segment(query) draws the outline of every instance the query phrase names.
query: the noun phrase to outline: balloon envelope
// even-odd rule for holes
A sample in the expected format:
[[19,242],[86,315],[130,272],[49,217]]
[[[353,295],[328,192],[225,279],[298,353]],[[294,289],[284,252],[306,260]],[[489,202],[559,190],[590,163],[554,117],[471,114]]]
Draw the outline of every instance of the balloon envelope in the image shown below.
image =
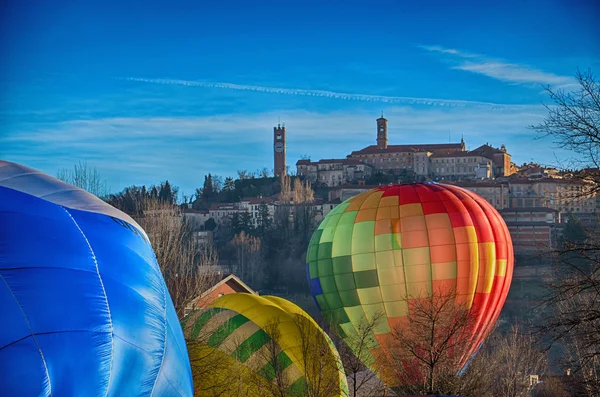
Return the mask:
[[0,396],[193,396],[193,390],[190,366],[183,334],[167,289],[146,234],[131,218],[88,193],[32,169],[0,160]]
[[501,216],[488,202],[476,194],[455,186],[431,183],[382,186],[358,195],[347,200],[328,214],[313,235],[307,252],[307,272],[310,289],[322,313],[336,325],[342,336],[357,335],[361,324],[383,314],[386,320],[376,323],[372,361],[389,338],[393,329],[401,324],[410,316],[411,300],[430,297],[437,291],[454,291],[456,301],[465,304],[474,318],[471,338],[464,343],[470,343],[470,353],[474,353],[495,322],[506,299],[513,272],[513,252],[509,232]]
[[261,397],[269,394],[265,390],[284,392],[289,396],[305,396],[307,387],[312,388],[313,394],[327,396],[348,396],[348,388],[342,364],[334,344],[310,316],[293,303],[278,297],[238,293],[221,296],[206,309],[194,312],[183,319],[186,336],[191,340],[197,341],[198,346],[190,345],[190,355],[192,363],[196,363],[201,370],[200,379],[195,379],[196,392],[199,396],[210,391],[220,390],[222,396],[236,396],[240,395]]

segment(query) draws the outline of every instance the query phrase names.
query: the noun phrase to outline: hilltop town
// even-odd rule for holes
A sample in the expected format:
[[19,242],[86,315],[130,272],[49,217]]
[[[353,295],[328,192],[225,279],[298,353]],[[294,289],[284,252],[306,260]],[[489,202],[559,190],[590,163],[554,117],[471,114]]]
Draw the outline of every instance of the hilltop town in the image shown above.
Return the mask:
[[[388,144],[388,120],[381,116],[376,121],[375,144],[352,152],[345,158],[312,160],[305,158],[296,161],[296,171],[290,171],[286,163],[286,126],[280,124],[273,129],[273,176],[265,170],[259,175],[241,171],[235,183],[239,186],[254,186],[245,190],[248,195],[224,202],[218,199],[205,208],[188,205],[184,212],[197,226],[198,235],[208,239],[212,239],[212,231],[204,228],[206,222],[220,226],[227,224],[235,214],[247,214],[250,224],[257,228],[265,217],[274,218],[277,206],[294,201],[293,194],[287,200],[282,197],[280,178],[289,177],[303,182],[296,186],[310,185],[315,192],[310,204],[317,223],[344,200],[378,186],[394,183],[425,182],[436,182],[456,185],[482,196],[500,212],[509,227],[517,256],[529,257],[555,246],[564,226],[573,215],[587,227],[596,223],[599,206],[594,184],[582,177],[582,171],[566,171],[531,163],[519,165],[514,163],[506,146],[501,143],[499,148],[487,143],[469,151],[463,138],[457,143]],[[222,190],[236,189],[231,180]]]

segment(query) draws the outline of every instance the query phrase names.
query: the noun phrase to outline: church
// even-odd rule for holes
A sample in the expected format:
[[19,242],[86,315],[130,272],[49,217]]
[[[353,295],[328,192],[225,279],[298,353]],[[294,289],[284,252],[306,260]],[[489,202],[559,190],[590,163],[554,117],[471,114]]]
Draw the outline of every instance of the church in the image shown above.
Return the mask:
[[[353,152],[344,159],[326,159],[315,161],[302,159],[296,163],[297,174],[304,177],[312,182],[331,187],[343,185],[347,183],[363,183],[376,173],[393,173],[397,175],[403,174],[415,180],[490,180],[507,176],[512,173],[511,158],[503,144],[499,149],[486,144],[467,152],[464,140],[456,143],[424,144],[392,145],[388,144],[388,121],[383,115],[376,120],[376,135],[375,144]],[[281,160],[277,160],[277,152],[275,147],[276,169],[282,167]]]

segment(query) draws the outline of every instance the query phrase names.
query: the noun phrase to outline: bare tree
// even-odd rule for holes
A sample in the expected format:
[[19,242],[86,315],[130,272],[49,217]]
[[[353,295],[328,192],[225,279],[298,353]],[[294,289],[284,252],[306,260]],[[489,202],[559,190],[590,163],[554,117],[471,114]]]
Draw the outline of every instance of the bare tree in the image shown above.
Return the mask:
[[[305,374],[304,378],[305,382],[304,388],[306,397],[336,397],[340,395],[340,376],[344,376],[344,371],[342,362],[340,357],[334,354],[332,358],[335,347],[332,340],[319,328],[315,325],[313,320],[297,313],[294,317],[294,321],[300,333],[300,349],[302,353],[302,364]],[[347,390],[342,390],[342,394],[347,393]]]
[[260,390],[264,396],[281,397],[289,397],[293,382],[290,378],[286,369],[290,366],[289,357],[283,353],[280,343],[282,337],[280,329],[280,322],[273,320],[265,326],[264,330],[269,335],[269,339],[263,348],[259,350],[258,354],[260,363],[266,363],[260,373],[256,373],[252,380],[258,390]]
[[259,171],[258,175],[259,173],[260,178],[269,178],[271,174],[270,170],[266,167],[264,167]]
[[256,286],[256,282],[262,278],[260,274],[261,254],[261,240],[257,237],[247,234],[243,231],[234,236],[230,243],[234,249],[236,262],[235,271],[243,280],[248,280],[254,288]]
[[598,351],[600,328],[600,309],[594,293],[584,292],[571,295],[568,299],[564,297],[557,303],[554,317],[550,319],[549,326],[554,327],[554,336],[559,337],[564,347],[565,363],[569,368],[570,375],[568,385],[569,389],[576,395],[591,397],[600,395],[600,355]]
[[[189,355],[195,391],[196,395],[211,397],[216,397],[238,395],[250,395],[248,391],[252,375],[249,369],[240,362],[239,356],[244,355],[251,346],[243,345],[241,341],[235,338],[227,340],[225,346],[217,348],[211,346],[211,337],[220,330],[221,323],[202,319],[214,315],[214,309],[198,309],[187,315],[182,321],[182,325]],[[225,352],[235,352],[233,356],[228,356]]]
[[242,180],[249,179],[249,175],[248,171],[244,169],[245,170],[238,170],[237,172],[239,181],[240,180]]
[[291,181],[289,175],[283,173],[280,178],[281,184],[280,201],[288,203],[287,202],[291,201],[292,197],[291,192]]
[[556,251],[558,266],[553,280],[550,284],[550,293],[544,303],[550,305],[555,315],[546,320],[539,330],[551,336],[553,342],[560,341],[564,339],[577,340],[582,352],[586,352],[581,358],[584,362],[595,357],[600,357],[600,245],[596,242],[597,238],[591,236],[584,241],[567,241],[560,247]]
[[469,342],[472,336],[474,320],[467,307],[457,302],[456,293],[439,290],[427,297],[408,300],[409,314],[404,322],[392,327],[390,342],[382,348],[388,354],[381,354],[380,360],[387,361],[386,366],[388,370],[392,368],[397,377],[394,390],[403,393],[443,394],[452,392],[459,376],[459,372],[470,349]]
[[[598,374],[598,361],[600,353],[600,241],[597,231],[589,230],[583,237],[565,236],[561,245],[554,251],[555,259],[558,264],[556,273],[550,287],[550,292],[543,305],[551,307],[552,313],[538,329],[544,335],[550,336],[551,343],[558,342],[563,344],[569,353],[568,361],[573,368],[573,372],[586,386],[581,393],[587,393],[591,390],[592,395],[598,395],[598,379],[594,373]],[[600,189],[600,85],[590,70],[584,73],[577,71],[576,78],[579,90],[569,92],[547,88],[548,93],[555,106],[547,106],[548,114],[543,123],[533,127],[540,135],[553,138],[559,146],[575,153],[578,157],[573,164],[584,168],[573,175],[589,184],[584,194],[596,194]]]
[[508,332],[504,333],[498,330],[489,337],[469,364],[454,392],[485,397],[529,397],[537,387],[539,382],[548,372],[548,360],[547,355],[543,348],[539,346],[531,332],[522,330],[518,325],[514,325]]
[[572,151],[578,155],[578,159],[571,162],[576,166],[586,168],[579,176],[585,179],[590,179],[598,183],[600,182],[600,174],[598,170],[600,166],[600,85],[590,70],[584,73],[578,71],[575,77],[580,89],[574,91],[554,90],[548,86],[546,90],[554,104],[553,106],[546,106],[548,114],[544,121],[540,124],[531,127],[543,137],[551,137],[559,147]]
[[199,245],[193,237],[190,225],[186,222],[177,206],[154,199],[147,199],[140,203],[141,215],[135,216],[136,220],[147,233],[159,264],[177,313],[180,318],[184,315],[186,307],[196,298],[218,281],[218,275],[216,269],[218,258],[216,250],[210,245]]
[[381,321],[388,321],[382,313],[378,313],[369,320],[363,317],[356,328],[356,331],[349,334],[343,333],[343,336],[339,330],[334,334],[340,341],[337,345],[346,373],[349,378],[348,382],[349,386],[349,395],[352,397],[363,396],[382,396],[386,391],[386,387],[376,375],[377,370],[376,363],[371,351],[379,346],[374,337],[374,333]]
[[88,165],[87,161],[80,161],[71,169],[64,168],[58,171],[57,174],[57,178],[67,183],[85,190],[94,195],[101,198],[108,195],[108,188],[105,180],[102,179],[98,170],[94,167]]
[[294,178],[293,196],[293,200],[295,204],[311,203],[314,201],[314,192],[308,181],[303,183],[299,178]]

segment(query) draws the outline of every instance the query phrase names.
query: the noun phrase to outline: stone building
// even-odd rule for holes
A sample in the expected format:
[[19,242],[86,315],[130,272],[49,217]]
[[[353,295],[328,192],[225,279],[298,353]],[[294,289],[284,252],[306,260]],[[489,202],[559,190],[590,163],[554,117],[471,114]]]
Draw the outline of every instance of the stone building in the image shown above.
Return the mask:
[[[498,210],[501,210],[508,207],[510,202],[509,187],[508,183],[476,182],[462,181],[460,182],[449,182],[477,194],[486,200]],[[442,181],[442,183],[447,183],[446,181]]]
[[571,213],[578,214],[598,212],[597,193],[593,190],[595,185],[576,179],[548,178],[536,178],[532,179],[514,178],[509,180],[510,204],[510,208],[525,208],[544,207],[554,209],[562,214]]
[[430,169],[429,176],[435,180],[475,180],[473,179],[487,180],[492,177],[493,161],[490,159],[478,153],[463,151],[462,152],[446,153],[433,153],[430,157]]
[[511,175],[515,171],[509,155],[504,144],[498,149],[487,144],[483,145],[472,151],[467,151],[464,139],[457,143],[390,145],[388,141],[388,121],[383,116],[377,119],[376,144],[352,152],[345,161],[340,159],[322,160],[315,162],[308,160],[298,160],[297,165],[297,174],[305,177],[313,182],[318,181],[328,186],[338,186],[355,181],[362,178],[366,179],[375,172],[389,173],[409,175],[421,180],[429,178],[436,180],[446,179],[451,180],[488,180]]
[[555,245],[555,235],[554,231],[556,224],[560,222],[560,215],[557,211],[550,208],[509,208],[501,210],[501,213],[506,223],[510,233],[514,249],[516,255],[530,253],[548,251]]
[[506,177],[514,173],[515,171],[511,161],[511,155],[507,151],[506,147],[503,143],[499,149],[492,147],[487,143],[471,151],[471,153],[479,155],[492,161],[492,176],[495,178]]
[[347,182],[369,178],[372,173],[372,167],[357,160],[353,159],[327,159],[314,162],[307,160],[299,160],[297,163],[297,175],[304,177],[312,183],[317,183],[332,187],[341,185]]

